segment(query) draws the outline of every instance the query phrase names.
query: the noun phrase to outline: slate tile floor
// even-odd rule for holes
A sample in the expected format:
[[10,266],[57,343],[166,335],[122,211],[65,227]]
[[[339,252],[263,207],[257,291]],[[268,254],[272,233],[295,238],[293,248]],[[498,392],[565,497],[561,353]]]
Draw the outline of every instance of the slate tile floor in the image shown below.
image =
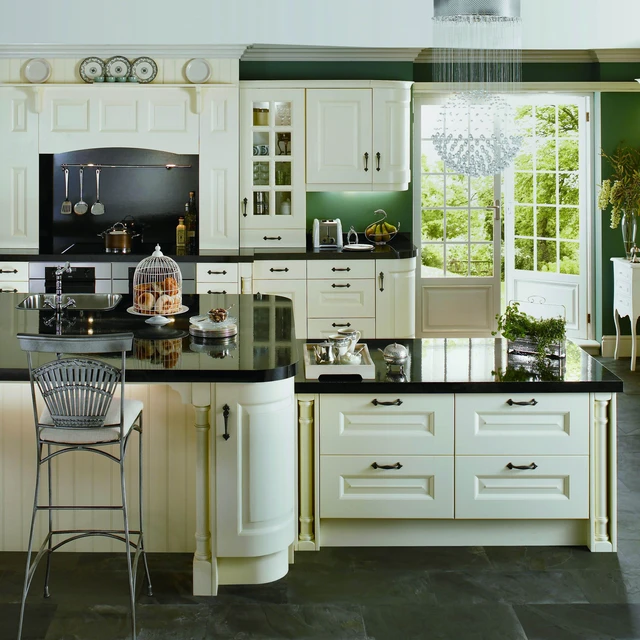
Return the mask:
[[[287,577],[272,584],[244,587],[222,587],[217,598],[199,598],[191,595],[191,556],[186,554],[151,554],[150,561],[155,592],[152,598],[140,593],[137,606],[140,640],[267,640],[276,639],[311,640],[640,640],[640,409],[640,372],[629,373],[629,359],[602,361],[625,381],[625,392],[618,397],[619,471],[619,554],[591,554],[584,548],[553,547],[376,549],[357,548],[323,549],[317,553],[299,553]],[[128,637],[126,578],[122,555],[60,554],[53,556],[52,598],[43,600],[37,575],[28,603],[25,640],[120,640]],[[24,559],[23,554],[0,553],[0,640],[15,639]]]

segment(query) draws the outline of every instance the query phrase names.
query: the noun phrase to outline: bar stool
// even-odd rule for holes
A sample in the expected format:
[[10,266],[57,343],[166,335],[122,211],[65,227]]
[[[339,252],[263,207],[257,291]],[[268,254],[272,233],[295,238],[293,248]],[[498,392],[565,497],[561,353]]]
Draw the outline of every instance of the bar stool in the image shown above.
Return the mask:
[[[17,334],[20,347],[27,353],[36,434],[37,460],[34,502],[29,534],[25,578],[19,621],[18,640],[21,640],[27,594],[39,562],[46,555],[44,597],[49,597],[49,582],[51,553],[69,542],[91,536],[104,536],[125,542],[131,607],[132,637],[136,639],[135,597],[138,560],[142,555],[149,596],[152,590],[143,539],[142,402],[124,398],[126,352],[132,348],[133,333],[120,333],[95,336],[64,336]],[[52,501],[52,460],[60,455],[80,451],[100,454],[120,466],[122,505],[55,506]],[[76,510],[121,510],[123,515],[123,529],[54,529],[53,511]],[[139,530],[130,530],[126,496],[124,463],[128,440],[133,430],[140,434],[138,478],[139,502]],[[48,513],[48,532],[33,562],[31,562],[36,516],[40,510]],[[47,465],[48,490],[46,504],[39,504],[40,478],[42,465]],[[119,356],[120,367],[86,356],[92,354],[113,357],[116,352]],[[55,354],[55,359],[42,355],[43,365],[33,366],[36,353]],[[37,402],[40,396],[44,402],[44,410],[39,414]],[[117,447],[118,451],[106,451],[103,447]],[[119,399],[113,397],[119,389]],[[136,552],[132,560],[132,548]]]

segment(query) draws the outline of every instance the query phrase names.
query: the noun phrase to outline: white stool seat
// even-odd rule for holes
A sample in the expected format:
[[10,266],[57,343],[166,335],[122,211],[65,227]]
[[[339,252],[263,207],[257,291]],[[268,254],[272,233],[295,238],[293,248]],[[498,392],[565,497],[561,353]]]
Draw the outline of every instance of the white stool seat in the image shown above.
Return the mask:
[[[47,427],[41,430],[40,437],[42,441],[53,443],[86,444],[93,444],[109,442],[118,442],[120,438],[120,427],[111,425],[119,425],[120,413],[120,402],[113,401],[109,408],[105,421],[105,426],[101,428],[75,428]],[[143,404],[140,400],[124,399],[124,437],[128,435],[143,409]],[[46,407],[38,419],[40,424],[53,424],[50,413]]]

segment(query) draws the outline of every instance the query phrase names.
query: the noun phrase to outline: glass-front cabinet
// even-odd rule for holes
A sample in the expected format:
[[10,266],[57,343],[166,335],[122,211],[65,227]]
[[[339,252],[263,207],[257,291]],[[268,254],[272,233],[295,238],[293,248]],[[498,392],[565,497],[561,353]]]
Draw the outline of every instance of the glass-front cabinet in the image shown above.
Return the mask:
[[250,86],[241,89],[240,96],[241,119],[240,124],[240,199],[241,247],[305,247],[306,204],[305,185],[305,89],[254,88]]

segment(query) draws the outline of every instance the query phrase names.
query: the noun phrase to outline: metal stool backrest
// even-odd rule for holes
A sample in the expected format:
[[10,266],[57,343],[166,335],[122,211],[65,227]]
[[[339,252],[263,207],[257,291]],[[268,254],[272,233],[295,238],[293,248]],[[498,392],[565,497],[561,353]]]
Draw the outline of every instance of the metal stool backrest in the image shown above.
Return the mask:
[[[25,334],[17,334],[20,347],[27,352],[35,422],[38,427],[45,426],[39,424],[36,403],[36,385],[41,393],[55,427],[68,429],[79,428],[83,429],[122,426],[123,420],[126,352],[132,348],[133,333],[121,333],[96,336],[56,336]],[[106,416],[118,386],[120,386],[120,414],[119,424],[104,425]],[[87,354],[104,354],[120,352],[120,368],[93,358],[83,357]],[[33,352],[56,353],[57,359],[40,366],[33,367]]]

